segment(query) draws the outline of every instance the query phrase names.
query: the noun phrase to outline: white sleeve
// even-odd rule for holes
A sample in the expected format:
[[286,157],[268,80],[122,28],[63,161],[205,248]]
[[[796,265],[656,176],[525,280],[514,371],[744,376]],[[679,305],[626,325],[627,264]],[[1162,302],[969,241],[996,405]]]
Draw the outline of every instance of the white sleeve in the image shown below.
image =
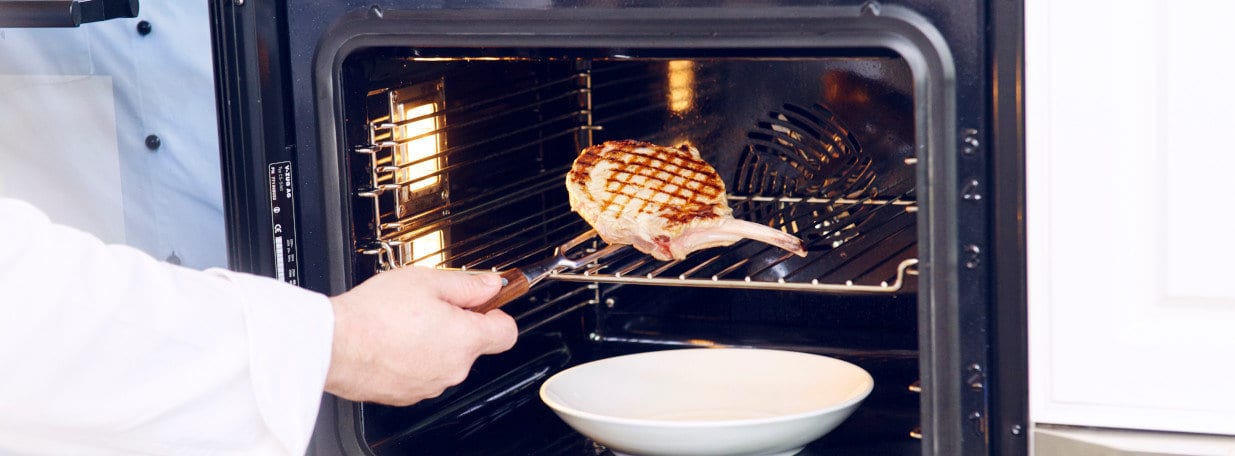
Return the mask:
[[0,198],[0,454],[304,454],[314,425],[331,353],[333,314],[327,297],[270,279],[222,270],[196,271],[159,262],[130,247],[106,245],[86,233],[51,223],[38,209],[19,201]]

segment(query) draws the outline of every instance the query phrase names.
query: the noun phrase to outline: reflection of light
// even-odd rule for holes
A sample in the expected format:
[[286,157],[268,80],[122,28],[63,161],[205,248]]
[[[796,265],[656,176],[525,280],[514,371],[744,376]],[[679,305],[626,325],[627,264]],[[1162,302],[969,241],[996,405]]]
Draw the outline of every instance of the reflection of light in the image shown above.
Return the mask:
[[668,62],[669,94],[669,108],[676,113],[683,113],[692,107],[694,100],[694,62],[685,60],[676,60]]
[[444,240],[443,231],[439,230],[421,236],[414,239],[411,242],[402,244],[403,250],[403,260],[406,265],[409,261],[411,265],[428,267],[432,268],[437,267],[444,263]]
[[436,103],[418,104],[407,104],[401,103],[395,108],[395,122],[425,117],[402,125],[395,130],[395,140],[415,138],[400,145],[396,150],[395,165],[400,167],[396,177],[396,182],[405,183],[405,191],[414,191],[435,185],[438,181],[438,176],[434,175],[440,168],[439,158],[425,159],[439,153],[439,135],[435,131],[439,128],[438,121],[439,116],[431,115],[437,111]]
[[502,57],[419,57],[412,57],[407,60],[419,62],[447,62],[470,61],[511,61],[522,60],[518,58]]

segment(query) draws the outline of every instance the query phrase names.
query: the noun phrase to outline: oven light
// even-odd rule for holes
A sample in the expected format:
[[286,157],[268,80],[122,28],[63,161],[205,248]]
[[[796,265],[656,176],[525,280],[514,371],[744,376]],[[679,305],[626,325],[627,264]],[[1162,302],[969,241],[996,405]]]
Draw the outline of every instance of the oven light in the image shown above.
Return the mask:
[[668,101],[670,109],[674,112],[680,114],[692,109],[694,101],[694,83],[695,75],[694,62],[686,60],[674,60],[668,62],[669,97]]
[[395,160],[395,166],[399,167],[395,181],[404,185],[404,191],[411,192],[434,186],[439,182],[440,159],[436,157],[440,152],[440,140],[437,132],[440,127],[438,122],[439,116],[431,115],[438,111],[436,103],[412,104],[399,103],[396,110],[397,117],[396,122],[424,117],[397,127],[396,141],[407,140],[397,148]]
[[444,62],[475,61],[489,62],[490,61],[522,61],[526,59],[507,57],[412,57],[407,60],[418,62]]
[[413,239],[410,243],[403,245],[410,245],[410,250],[404,258],[412,261],[411,265],[435,268],[443,264],[445,259],[444,254],[444,238],[443,231],[437,230]]

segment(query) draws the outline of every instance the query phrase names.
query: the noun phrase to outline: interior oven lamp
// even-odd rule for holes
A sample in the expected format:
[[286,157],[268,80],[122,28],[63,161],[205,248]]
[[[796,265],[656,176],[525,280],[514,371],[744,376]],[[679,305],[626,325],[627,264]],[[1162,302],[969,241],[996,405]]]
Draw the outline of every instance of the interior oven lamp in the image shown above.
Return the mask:
[[694,103],[694,95],[695,65],[693,61],[685,60],[673,60],[668,62],[668,74],[669,96],[668,103],[671,111],[677,114],[682,114],[690,110]]
[[395,110],[395,121],[402,124],[396,129],[395,140],[400,143],[395,158],[395,164],[399,169],[395,180],[409,193],[435,186],[439,180],[438,172],[441,168],[439,155],[441,142],[437,133],[440,127],[438,120],[436,103],[399,103]]

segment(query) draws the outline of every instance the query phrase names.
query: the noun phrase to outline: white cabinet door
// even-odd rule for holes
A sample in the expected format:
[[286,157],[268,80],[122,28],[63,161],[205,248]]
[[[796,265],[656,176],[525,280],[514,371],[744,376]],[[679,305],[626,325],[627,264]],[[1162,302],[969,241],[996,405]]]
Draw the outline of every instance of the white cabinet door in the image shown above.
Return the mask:
[[1026,2],[1026,78],[1031,415],[1034,422],[1224,434],[1235,434],[1235,14],[1235,1],[1152,1],[1032,0]]

